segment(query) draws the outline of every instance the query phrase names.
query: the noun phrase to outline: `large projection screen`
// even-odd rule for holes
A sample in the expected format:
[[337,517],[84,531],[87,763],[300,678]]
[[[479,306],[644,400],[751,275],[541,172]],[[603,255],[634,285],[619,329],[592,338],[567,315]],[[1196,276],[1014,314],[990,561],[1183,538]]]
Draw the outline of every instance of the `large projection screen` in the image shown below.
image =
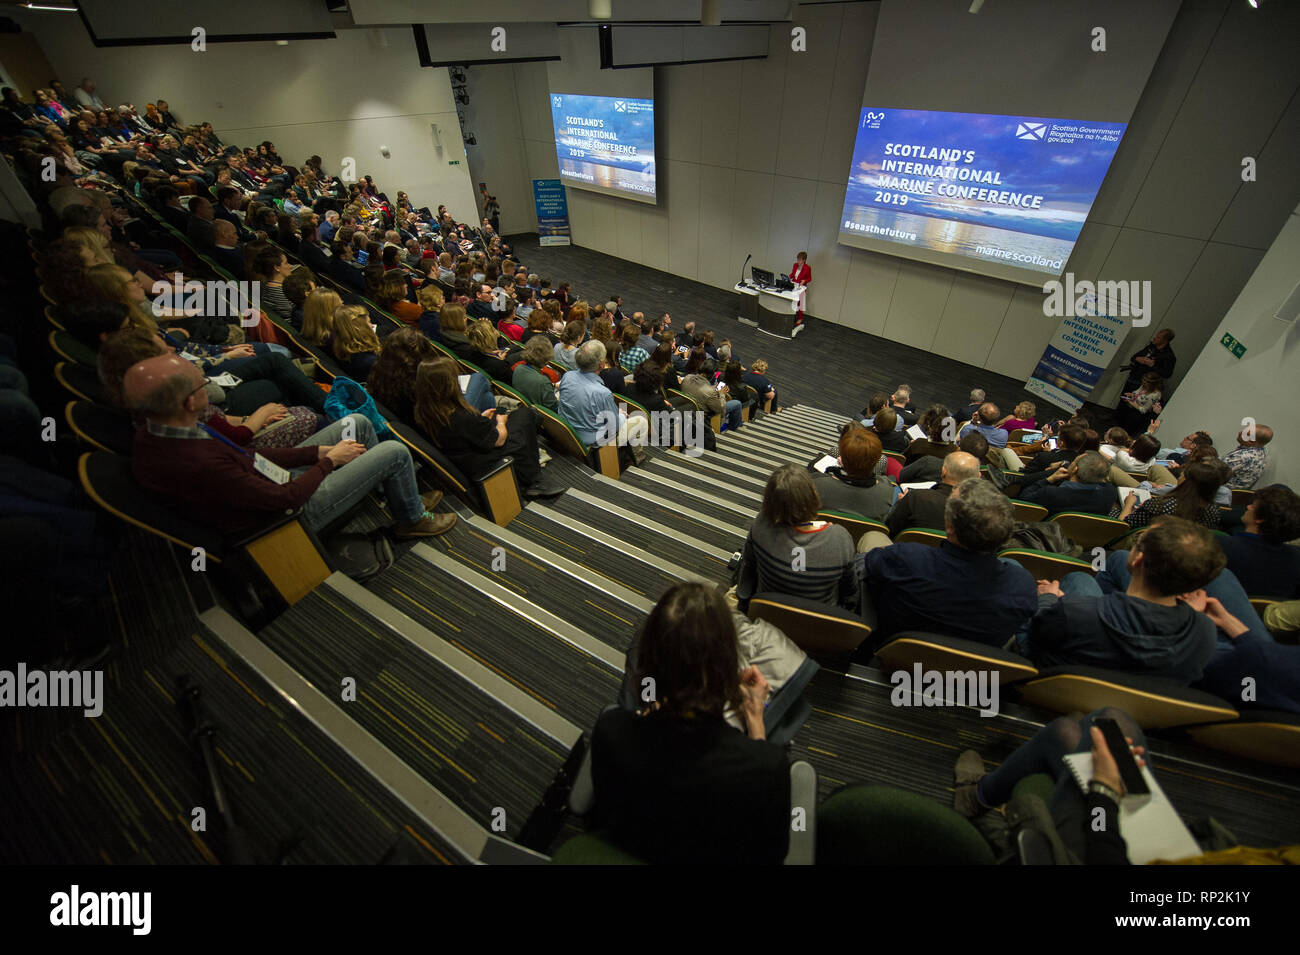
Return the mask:
[[566,185],[649,202],[656,202],[653,100],[623,97],[586,96],[552,91],[551,106],[560,178]]
[[600,70],[598,27],[563,27],[559,31],[561,58],[547,64],[551,108],[559,174],[566,186],[653,204],[657,202],[658,190],[655,158],[654,68]]
[[840,226],[840,242],[869,248],[874,242],[897,254],[1037,285],[1062,273],[1124,131],[1125,124],[1032,117],[866,108],[862,109]]
[[1068,269],[1068,260],[1178,10],[1179,0],[1134,4],[1126,0],[997,0],[971,15],[968,0],[882,0],[838,231],[841,244],[1038,286]]

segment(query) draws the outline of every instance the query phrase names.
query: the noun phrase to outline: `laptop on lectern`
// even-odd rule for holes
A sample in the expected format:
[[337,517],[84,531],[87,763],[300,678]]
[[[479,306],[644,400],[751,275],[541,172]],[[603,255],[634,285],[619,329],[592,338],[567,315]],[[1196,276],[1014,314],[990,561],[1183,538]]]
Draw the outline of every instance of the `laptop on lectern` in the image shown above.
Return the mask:
[[771,287],[774,283],[774,274],[770,271],[752,266],[751,271],[751,279],[754,284],[764,287]]

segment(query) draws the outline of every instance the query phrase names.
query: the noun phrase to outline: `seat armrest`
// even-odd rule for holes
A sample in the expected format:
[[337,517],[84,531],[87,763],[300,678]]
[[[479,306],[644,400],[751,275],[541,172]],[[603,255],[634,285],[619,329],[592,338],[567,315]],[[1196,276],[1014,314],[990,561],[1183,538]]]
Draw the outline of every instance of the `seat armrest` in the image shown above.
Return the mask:
[[[233,552],[243,548],[269,533],[298,519],[301,515],[302,508],[297,508],[286,511],[251,530],[240,532],[227,536],[224,541],[227,552]],[[319,542],[314,534],[304,524],[304,528],[319,548]]]
[[818,780],[816,770],[809,762],[801,760],[790,765],[790,803],[791,811],[790,822],[791,828],[788,851],[784,861],[784,865],[812,865],[815,861],[816,833],[816,815]]

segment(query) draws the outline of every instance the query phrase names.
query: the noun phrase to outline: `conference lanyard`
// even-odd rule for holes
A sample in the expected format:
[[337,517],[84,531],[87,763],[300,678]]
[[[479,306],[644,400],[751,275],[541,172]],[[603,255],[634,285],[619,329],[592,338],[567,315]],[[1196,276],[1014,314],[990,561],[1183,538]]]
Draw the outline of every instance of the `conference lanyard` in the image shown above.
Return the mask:
[[211,436],[223,442],[243,455],[252,458],[255,471],[259,473],[278,484],[283,485],[289,483],[291,475],[288,470],[276,464],[258,453],[242,447],[204,423],[198,423],[198,427]]

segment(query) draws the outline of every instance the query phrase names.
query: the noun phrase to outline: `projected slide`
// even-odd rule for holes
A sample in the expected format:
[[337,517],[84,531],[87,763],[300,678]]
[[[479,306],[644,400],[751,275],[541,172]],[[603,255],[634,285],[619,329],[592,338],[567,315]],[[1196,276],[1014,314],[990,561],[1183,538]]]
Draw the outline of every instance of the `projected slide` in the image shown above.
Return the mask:
[[656,201],[653,100],[551,93],[551,103],[560,177],[565,184],[652,203]]
[[866,108],[862,109],[839,231],[840,243],[1030,283],[1062,273],[1127,124],[1032,117]]

